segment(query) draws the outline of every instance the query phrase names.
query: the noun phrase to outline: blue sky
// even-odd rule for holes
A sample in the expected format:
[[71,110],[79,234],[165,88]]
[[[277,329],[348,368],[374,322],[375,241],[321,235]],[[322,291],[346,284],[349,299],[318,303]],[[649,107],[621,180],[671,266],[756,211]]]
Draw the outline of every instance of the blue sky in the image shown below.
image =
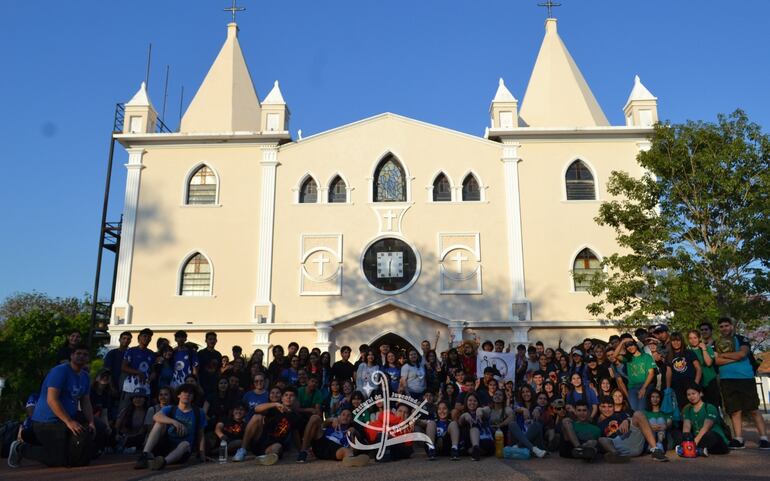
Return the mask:
[[[0,77],[0,140],[4,183],[0,191],[0,252],[5,253],[0,272],[0,300],[17,291],[39,290],[56,296],[81,295],[92,290],[106,161],[115,102],[128,101],[144,78],[148,42],[154,44],[149,92],[156,107],[162,109],[165,65],[171,68],[165,121],[174,129],[178,125],[180,89],[184,84],[186,106],[203,78],[225,38],[227,0],[38,1],[4,0],[0,2],[0,47],[3,73]],[[517,99],[521,99],[543,36],[545,13],[536,0],[388,0],[263,1],[239,0],[248,10],[239,16],[240,40],[258,93],[262,99],[277,78],[292,112],[292,131],[309,135],[379,113],[389,111],[480,136],[488,122],[487,109],[501,75]],[[611,123],[622,124],[622,108],[636,73],[659,100],[660,118],[678,122],[688,119],[714,120],[717,113],[742,108],[767,131],[770,127],[769,1],[719,2],[565,0],[555,10],[560,33]],[[125,154],[118,148],[109,220],[117,220],[122,208]]]

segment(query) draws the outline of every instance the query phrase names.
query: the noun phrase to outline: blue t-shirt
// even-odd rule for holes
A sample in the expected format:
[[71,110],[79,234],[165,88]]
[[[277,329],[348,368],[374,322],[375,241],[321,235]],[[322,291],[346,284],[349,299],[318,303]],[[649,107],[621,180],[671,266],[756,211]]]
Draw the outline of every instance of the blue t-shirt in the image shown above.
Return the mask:
[[575,406],[576,402],[584,398],[588,406],[590,412],[593,406],[599,404],[597,396],[593,389],[584,385],[583,388],[584,394],[579,393],[574,390],[570,391],[566,398],[566,404]]
[[[178,436],[175,426],[169,425],[167,431],[170,440],[176,445],[186,440],[190,444],[192,451],[196,450],[194,443],[196,437],[196,433],[194,428],[195,420],[195,408],[191,407],[190,411],[185,412],[177,407],[174,414],[174,419],[178,421],[184,425],[186,429],[186,434],[182,437]],[[199,409],[199,424],[196,429],[204,429],[206,426],[206,415]],[[172,406],[166,406],[160,411],[165,415],[170,417]]]
[[175,350],[173,356],[174,373],[172,378],[171,387],[175,388],[184,383],[186,377],[192,373],[192,369],[198,367],[197,354],[193,351],[185,349],[186,350]]
[[336,429],[330,426],[324,429],[324,437],[329,440],[343,447],[349,447],[348,437],[346,436],[347,426],[341,426]]
[[126,350],[123,359],[127,362],[129,367],[145,374],[145,382],[140,382],[138,375],[127,374],[123,384],[122,391],[130,393],[139,392],[143,392],[148,395],[150,394],[150,386],[149,379],[152,367],[155,360],[155,355],[151,350],[138,347],[133,347]]
[[401,372],[401,368],[397,367],[391,367],[386,365],[384,366],[380,366],[380,370],[387,376],[388,382],[388,386],[391,393],[399,392],[398,391],[400,383]]
[[248,391],[243,397],[243,402],[248,403],[248,410],[244,419],[248,422],[255,413],[254,409],[261,404],[268,402],[268,392],[266,391],[260,394],[258,394],[253,391]]
[[440,438],[444,436],[444,435],[448,433],[448,427],[451,421],[452,420],[446,419],[442,420],[440,419],[436,421],[436,438]]
[[[748,357],[748,355],[741,360],[719,366],[719,379],[754,379],[754,372]],[[750,343],[742,336],[735,335],[733,338],[735,352],[739,352],[742,346],[746,346],[750,349]]]
[[63,408],[70,417],[74,417],[78,410],[80,399],[84,396],[88,396],[90,388],[88,374],[84,369],[77,373],[72,369],[69,363],[58,365],[51,370],[46,377],[41,388],[39,399],[43,401],[37,403],[32,418],[34,422],[49,423],[57,422],[59,419],[53,412],[47,402],[47,396],[48,388],[55,388],[59,389],[59,400]]

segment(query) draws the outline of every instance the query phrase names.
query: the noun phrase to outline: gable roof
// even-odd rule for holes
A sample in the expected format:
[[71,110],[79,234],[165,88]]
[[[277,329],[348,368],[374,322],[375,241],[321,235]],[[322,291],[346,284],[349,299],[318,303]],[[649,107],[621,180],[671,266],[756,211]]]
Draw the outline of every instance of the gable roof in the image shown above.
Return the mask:
[[550,18],[546,20],[546,32],[524,96],[519,114],[523,126],[536,127],[589,127],[610,125],[607,119],[572,57],[558,34],[556,19]]
[[237,38],[238,26],[234,23],[229,23],[226,40],[205,78],[182,118],[180,132],[215,132],[260,131],[260,123],[261,107]]

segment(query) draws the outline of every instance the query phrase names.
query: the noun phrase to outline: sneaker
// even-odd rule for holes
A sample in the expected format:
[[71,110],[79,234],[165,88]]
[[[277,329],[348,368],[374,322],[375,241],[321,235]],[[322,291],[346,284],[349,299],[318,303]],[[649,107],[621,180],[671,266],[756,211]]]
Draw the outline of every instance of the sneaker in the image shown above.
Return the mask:
[[151,460],[151,456],[150,453],[144,452],[139,456],[134,466],[134,469],[147,469],[149,466],[149,461]]
[[626,456],[619,455],[614,453],[609,452],[604,455],[605,461],[611,464],[618,464],[627,463],[630,461],[630,457]]
[[275,464],[279,458],[277,454],[272,453],[256,457],[256,462],[261,465],[265,466],[269,466]]
[[537,458],[542,458],[549,454],[548,453],[548,452],[533,445],[532,452]]
[[153,458],[149,466],[151,470],[161,470],[166,466],[166,462],[164,457],[162,456],[158,456],[154,458]]
[[473,446],[471,452],[471,457],[473,461],[479,461],[480,459],[480,447],[478,446]]
[[678,456],[683,457],[684,455],[683,449],[681,445],[677,445],[675,448],[675,451]]
[[652,459],[656,461],[667,462],[668,460],[663,449],[659,448],[656,448],[652,450],[651,455]]
[[9,449],[9,453],[7,461],[9,467],[14,468],[19,467],[22,459],[20,449],[22,442],[18,440],[14,440],[11,444]]
[[766,439],[761,439],[759,442],[759,449],[762,450],[770,450],[770,441],[769,441]]
[[428,458],[428,460],[432,461],[436,460],[436,450],[433,448],[428,448],[427,454]]
[[303,451],[299,451],[297,457],[296,462],[299,463],[305,463],[307,460],[308,455],[307,451],[301,450]]
[[656,445],[655,449],[657,449],[663,452],[667,451],[666,450],[661,442],[658,442]]
[[701,448],[697,448],[697,456],[702,457],[708,457],[709,455],[708,449],[705,447]]
[[232,461],[235,462],[240,462],[244,461],[247,452],[245,448],[238,448],[238,449],[234,455],[233,454]]
[[350,467],[361,467],[365,466],[369,463],[370,459],[368,455],[364,454],[353,456],[348,456],[343,458],[342,462],[343,466]]
[[740,449],[744,449],[745,447],[745,443],[736,439],[732,439],[729,443],[728,445],[729,449],[737,450]]
[[452,447],[450,453],[450,460],[454,461],[458,461],[460,459],[459,452],[458,448]]
[[572,450],[572,456],[576,458],[591,461],[596,455],[596,449],[591,447],[579,447]]

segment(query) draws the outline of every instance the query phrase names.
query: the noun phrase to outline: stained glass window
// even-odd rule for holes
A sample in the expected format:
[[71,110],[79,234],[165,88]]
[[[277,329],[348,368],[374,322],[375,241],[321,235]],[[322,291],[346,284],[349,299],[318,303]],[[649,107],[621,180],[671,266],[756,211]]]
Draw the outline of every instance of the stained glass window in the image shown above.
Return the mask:
[[382,160],[375,172],[373,197],[375,202],[406,202],[406,182],[404,170],[394,156],[388,156]]
[[576,160],[568,168],[565,176],[567,200],[595,200],[595,186],[593,176],[585,163],[580,160]]
[[451,201],[451,189],[450,184],[446,176],[441,172],[435,180],[433,184],[433,201],[438,202]]
[[463,180],[462,195],[462,201],[480,201],[480,188],[477,179],[471,173]]
[[186,296],[207,296],[211,294],[211,269],[208,261],[201,253],[196,253],[188,260],[183,269],[179,295]]
[[584,249],[577,255],[573,265],[573,276],[580,276],[580,279],[574,279],[574,291],[587,291],[591,284],[593,276],[602,270],[600,262],[598,258],[594,252],[587,248]]
[[344,181],[340,176],[336,176],[330,185],[328,196],[328,203],[343,203],[347,202],[347,189],[346,185]]
[[189,205],[195,205],[216,204],[216,199],[217,181],[213,170],[204,164],[191,176],[188,186],[186,203]]
[[315,181],[312,177],[308,177],[303,183],[301,187],[300,192],[299,203],[316,203],[318,199],[317,185]]

